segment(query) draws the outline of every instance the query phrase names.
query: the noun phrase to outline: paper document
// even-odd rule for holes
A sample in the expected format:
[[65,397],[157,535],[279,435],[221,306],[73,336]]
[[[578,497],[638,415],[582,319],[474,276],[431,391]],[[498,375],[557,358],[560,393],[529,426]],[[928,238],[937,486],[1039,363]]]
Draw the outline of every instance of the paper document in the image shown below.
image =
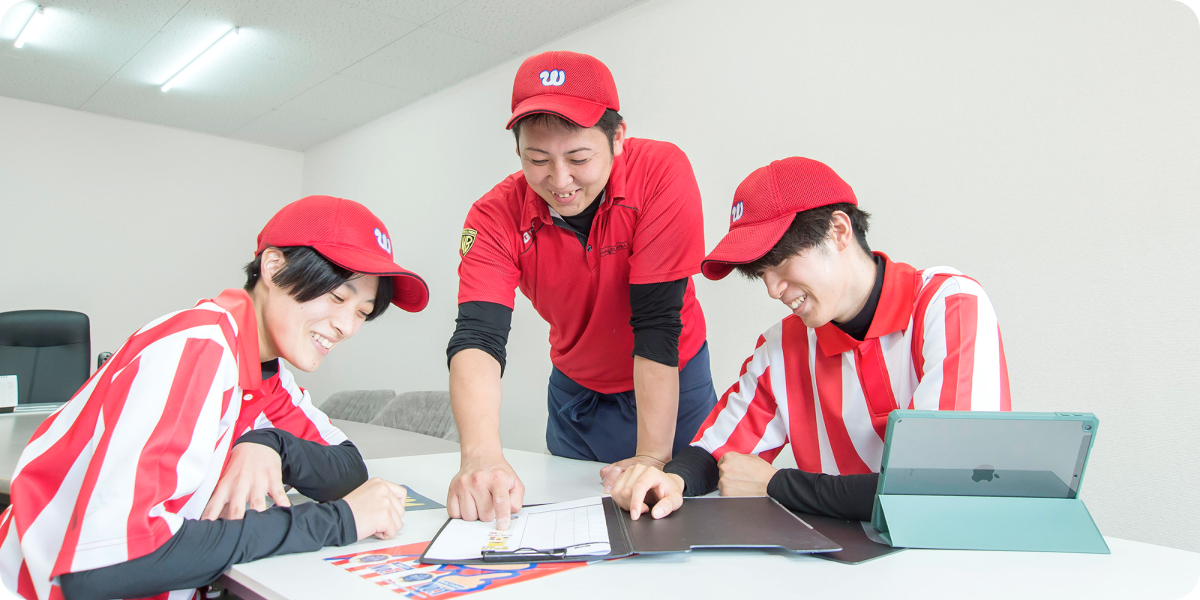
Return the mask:
[[526,549],[540,551],[564,551],[567,556],[607,555],[610,551],[607,522],[600,496],[579,500],[524,508],[512,518],[509,529],[502,531],[495,529],[494,522],[464,521],[460,519],[451,520],[431,543],[425,555],[426,559],[450,561],[457,560],[480,560],[484,551],[510,552]]

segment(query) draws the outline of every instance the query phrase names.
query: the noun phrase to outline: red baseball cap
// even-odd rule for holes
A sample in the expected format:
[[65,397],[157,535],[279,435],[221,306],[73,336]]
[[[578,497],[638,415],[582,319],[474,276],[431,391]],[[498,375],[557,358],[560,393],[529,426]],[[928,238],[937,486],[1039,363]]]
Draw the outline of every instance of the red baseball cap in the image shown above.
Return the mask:
[[858,204],[851,187],[828,166],[818,161],[800,157],[791,157],[775,161],[751,173],[738,187],[734,195],[729,231],[706,257],[701,266],[702,273],[710,280],[719,280],[728,275],[737,265],[750,263],[762,257],[773,248],[787,230],[797,213],[836,203]]
[[363,205],[350,200],[326,196],[309,196],[288,204],[274,215],[258,235],[256,256],[269,247],[309,246],[336,265],[353,272],[391,278],[394,290],[392,304],[409,312],[418,312],[428,304],[428,287],[421,277],[394,263],[391,240],[383,223]]
[[520,118],[535,113],[548,113],[558,115],[586,129],[594,126],[607,109],[619,110],[619,103],[615,82],[609,69],[597,59],[589,55],[566,51],[549,51],[527,58],[519,68],[514,82],[511,106],[513,113],[505,128],[511,129]]

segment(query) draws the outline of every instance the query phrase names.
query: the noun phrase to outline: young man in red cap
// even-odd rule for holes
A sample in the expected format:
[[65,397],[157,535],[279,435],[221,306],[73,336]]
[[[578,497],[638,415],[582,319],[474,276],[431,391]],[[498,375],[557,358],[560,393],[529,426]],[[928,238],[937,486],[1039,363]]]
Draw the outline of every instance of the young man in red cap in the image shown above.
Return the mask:
[[[369,536],[393,537],[402,524],[405,489],[377,478],[369,481],[358,449],[311,402],[308,392],[297,386],[281,359],[306,372],[316,369],[329,351],[385,311],[389,303],[411,312],[422,310],[429,299],[424,280],[394,263],[387,229],[367,208],[348,200],[314,195],[284,206],[262,230],[244,289],[230,289],[191,308],[156,319],[135,333],[64,406],[40,425],[20,459],[11,486],[11,506],[0,519],[0,578],[8,589],[26,599],[191,598],[232,564],[274,555],[348,544]],[[290,506],[282,485],[286,484],[321,502]],[[269,492],[277,505],[267,510],[264,498]],[[257,511],[243,512],[247,499]]]
[[[662,470],[641,465],[625,471],[614,486],[613,497],[636,518],[643,512],[660,519],[679,507],[683,496],[703,495],[717,488],[726,496],[769,495],[794,511],[869,521],[877,484],[888,414],[895,409],[956,410],[1011,410],[1007,372],[995,310],[978,282],[947,266],[919,270],[870,250],[866,240],[869,214],[859,210],[852,189],[826,165],[806,158],[787,158],[758,169],[739,185],[733,202],[729,232],[703,262],[703,275],[717,281],[735,270],[765,282],[769,296],[784,303],[793,313],[759,337],[755,353],[744,363],[739,380],[725,393],[688,448]],[[777,469],[769,464],[789,441],[799,469]]]
[[508,126],[514,133],[522,168],[477,201],[466,218],[461,244],[458,326],[449,344],[450,390],[463,449],[461,469],[449,488],[447,508],[453,518],[495,520],[501,529],[522,505],[524,486],[502,455],[499,434],[501,380],[515,291],[518,286],[550,326],[552,371],[548,389],[547,446],[554,455],[614,463],[601,472],[607,488],[623,468],[632,464],[664,465],[675,452],[684,448],[717,399],[709,370],[704,319],[690,277],[698,272],[703,254],[702,210],[698,187],[687,156],[671,143],[627,138],[613,78],[606,66],[591,56],[569,52],[548,52],[528,58],[517,71]]

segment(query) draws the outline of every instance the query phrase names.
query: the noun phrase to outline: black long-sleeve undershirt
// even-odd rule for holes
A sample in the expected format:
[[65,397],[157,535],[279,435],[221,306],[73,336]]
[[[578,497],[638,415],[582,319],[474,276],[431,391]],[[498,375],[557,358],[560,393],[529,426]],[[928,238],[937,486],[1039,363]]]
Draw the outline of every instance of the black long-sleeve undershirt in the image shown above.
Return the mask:
[[480,349],[493,357],[500,365],[502,375],[506,366],[506,346],[511,328],[512,309],[497,303],[478,301],[459,303],[455,330],[448,344],[447,351],[447,365],[457,352],[470,348]]
[[[767,494],[792,511],[863,521],[870,520],[879,474],[849,475],[831,475],[807,472],[797,469],[779,469],[767,485]],[[677,475],[684,480],[684,497],[704,495],[717,489],[719,478],[718,461],[702,447],[690,446],[673,458],[664,468],[665,472]]]
[[684,278],[673,281],[649,284],[630,284],[631,324],[634,336],[633,354],[672,367],[679,367],[679,340],[682,330],[681,314],[689,278]]
[[326,546],[343,546],[357,541],[356,525],[349,505],[341,498],[367,480],[366,467],[357,448],[348,440],[337,446],[327,446],[297,438],[288,432],[276,429],[248,431],[236,443],[257,443],[273,448],[281,457],[283,483],[318,501],[338,500],[328,503],[306,503],[291,507],[273,507],[262,512],[248,511],[241,520],[186,520],[169,540],[149,555],[114,565],[60,576],[60,584],[67,600],[145,597],[166,591],[191,588],[209,584],[232,565],[277,555],[316,550]]
[[343,499],[327,504],[307,503],[289,507],[273,507],[261,512],[250,511],[240,520],[185,520],[178,531],[159,548],[149,555],[107,567],[61,575],[59,579],[66,600],[102,600],[114,598],[141,598],[173,590],[194,588],[206,585],[217,579],[230,566],[276,555],[317,550],[326,546],[342,546],[355,542],[357,538],[356,526],[349,506]]
[[348,440],[339,445],[328,446],[298,438],[289,432],[278,429],[269,428],[249,431],[240,437],[236,443],[257,443],[271,448],[277,452],[281,459],[283,484],[291,486],[305,496],[319,502],[325,502],[341,498],[364,483],[368,477],[366,466],[356,446]]

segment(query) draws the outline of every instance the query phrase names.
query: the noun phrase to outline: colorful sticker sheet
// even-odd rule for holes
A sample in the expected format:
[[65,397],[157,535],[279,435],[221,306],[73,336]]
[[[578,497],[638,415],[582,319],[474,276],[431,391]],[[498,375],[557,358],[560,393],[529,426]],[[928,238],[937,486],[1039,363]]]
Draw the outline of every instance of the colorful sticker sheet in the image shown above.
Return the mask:
[[429,542],[419,542],[411,544],[327,558],[328,563],[409,598],[421,600],[434,598],[444,600],[542,577],[555,573],[585,566],[585,562],[525,564],[469,565],[426,565],[418,561]]

